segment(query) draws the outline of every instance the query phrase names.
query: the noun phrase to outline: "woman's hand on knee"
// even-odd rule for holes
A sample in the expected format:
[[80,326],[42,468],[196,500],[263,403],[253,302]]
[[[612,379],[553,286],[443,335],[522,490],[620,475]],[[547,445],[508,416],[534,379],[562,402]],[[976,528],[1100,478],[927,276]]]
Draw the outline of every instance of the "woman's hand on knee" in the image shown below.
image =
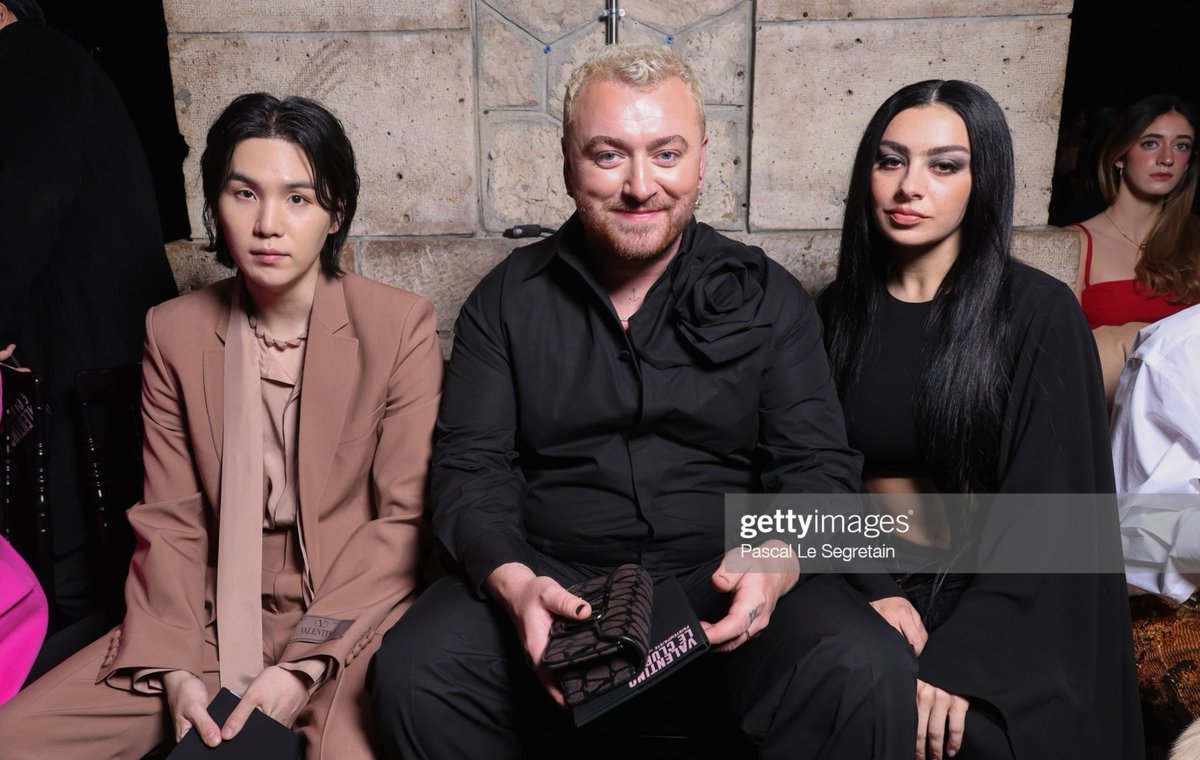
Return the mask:
[[291,727],[299,713],[308,702],[309,691],[303,675],[277,666],[271,666],[266,668],[251,682],[241,700],[221,728],[221,738],[228,741],[238,734],[255,708],[260,709],[270,717],[286,726]]
[[919,615],[908,599],[902,596],[894,596],[877,600],[870,603],[871,607],[883,617],[886,622],[898,631],[913,648],[919,657],[928,639],[928,635]]
[[918,727],[915,760],[940,760],[954,756],[962,746],[965,726],[965,719],[969,706],[968,700],[918,679],[916,696],[918,715]]
[[178,670],[164,673],[162,679],[175,732],[175,740],[179,741],[189,729],[195,728],[201,739],[207,746],[214,747],[221,742],[220,730],[207,711],[207,706],[210,700],[207,688],[201,679],[187,671]]

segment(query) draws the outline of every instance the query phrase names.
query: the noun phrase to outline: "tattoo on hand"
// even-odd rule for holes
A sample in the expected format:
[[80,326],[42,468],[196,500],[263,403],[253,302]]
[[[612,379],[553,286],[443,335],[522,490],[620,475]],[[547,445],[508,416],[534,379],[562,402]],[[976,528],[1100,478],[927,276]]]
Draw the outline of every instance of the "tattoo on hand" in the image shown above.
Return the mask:
[[761,605],[751,610],[748,614],[749,622],[751,626],[760,613],[763,605]]

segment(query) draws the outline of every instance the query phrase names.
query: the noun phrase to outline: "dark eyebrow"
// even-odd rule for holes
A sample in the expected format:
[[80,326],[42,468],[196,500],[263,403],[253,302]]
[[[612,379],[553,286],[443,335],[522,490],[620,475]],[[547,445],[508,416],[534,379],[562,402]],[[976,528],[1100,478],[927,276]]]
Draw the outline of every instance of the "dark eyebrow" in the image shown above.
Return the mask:
[[[237,172],[231,172],[226,183],[237,181],[255,187],[259,186],[257,182],[251,178]],[[313,183],[306,181],[288,183],[285,188],[289,190],[305,189],[310,190],[315,190]]]
[[[958,145],[937,146],[927,151],[926,155],[933,156],[956,152],[970,153],[969,149],[963,146]],[[888,140],[880,140],[880,148],[888,148],[898,153],[907,157],[909,153],[908,147],[894,141]]]
[[[1151,138],[1166,139],[1166,136],[1156,133],[1148,133],[1143,135],[1141,139]],[[1192,141],[1194,140],[1194,136],[1182,133],[1177,135],[1174,139],[1178,140],[1182,139]]]
[[[628,152],[631,146],[618,138],[600,135],[590,139],[584,146],[585,150],[590,151],[600,147],[610,146]],[[649,146],[652,151],[665,146],[673,144],[680,144],[686,150],[689,144],[685,138],[678,134],[661,137],[651,142]]]
[[926,154],[931,156],[936,155],[941,155],[946,153],[959,152],[970,154],[970,152],[967,147],[956,145],[949,145],[947,146],[940,146],[929,150]]

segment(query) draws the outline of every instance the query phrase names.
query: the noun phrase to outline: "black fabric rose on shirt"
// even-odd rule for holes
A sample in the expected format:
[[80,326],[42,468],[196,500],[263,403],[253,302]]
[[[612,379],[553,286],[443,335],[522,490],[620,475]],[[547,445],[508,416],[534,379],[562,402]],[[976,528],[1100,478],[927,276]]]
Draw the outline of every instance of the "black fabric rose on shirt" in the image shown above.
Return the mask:
[[756,322],[763,295],[767,268],[765,256],[758,250],[729,241],[701,225],[692,241],[693,257],[675,279],[672,287],[677,330],[687,344],[715,364],[722,364],[746,355],[762,344],[769,334],[769,325]]

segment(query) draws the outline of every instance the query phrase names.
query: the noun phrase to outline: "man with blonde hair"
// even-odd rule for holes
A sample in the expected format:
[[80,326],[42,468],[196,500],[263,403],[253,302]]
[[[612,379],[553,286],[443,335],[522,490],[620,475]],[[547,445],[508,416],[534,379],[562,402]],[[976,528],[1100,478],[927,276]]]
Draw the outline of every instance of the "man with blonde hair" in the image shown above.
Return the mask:
[[[738,726],[763,757],[891,758],[911,755],[915,746],[915,657],[904,641],[835,574],[801,576],[795,559],[781,572],[745,572],[724,559],[724,494],[746,492],[857,493],[861,458],[848,448],[813,303],[796,279],[756,249],[730,240],[692,217],[704,180],[707,142],[700,89],[686,62],[671,53],[648,47],[610,48],[573,73],[564,102],[563,177],[578,210],[554,236],[516,251],[484,278],[465,303],[458,319],[431,470],[435,534],[459,572],[435,583],[387,636],[374,663],[374,698],[389,758],[508,758],[529,756],[538,738],[561,730],[573,756],[587,756],[582,735],[570,733],[559,688],[540,663],[554,620],[585,621],[593,609],[566,588],[632,561],[656,579],[677,577],[714,650],[649,692],[678,706],[698,724],[713,715]],[[644,709],[641,695],[609,717],[609,731]]]

